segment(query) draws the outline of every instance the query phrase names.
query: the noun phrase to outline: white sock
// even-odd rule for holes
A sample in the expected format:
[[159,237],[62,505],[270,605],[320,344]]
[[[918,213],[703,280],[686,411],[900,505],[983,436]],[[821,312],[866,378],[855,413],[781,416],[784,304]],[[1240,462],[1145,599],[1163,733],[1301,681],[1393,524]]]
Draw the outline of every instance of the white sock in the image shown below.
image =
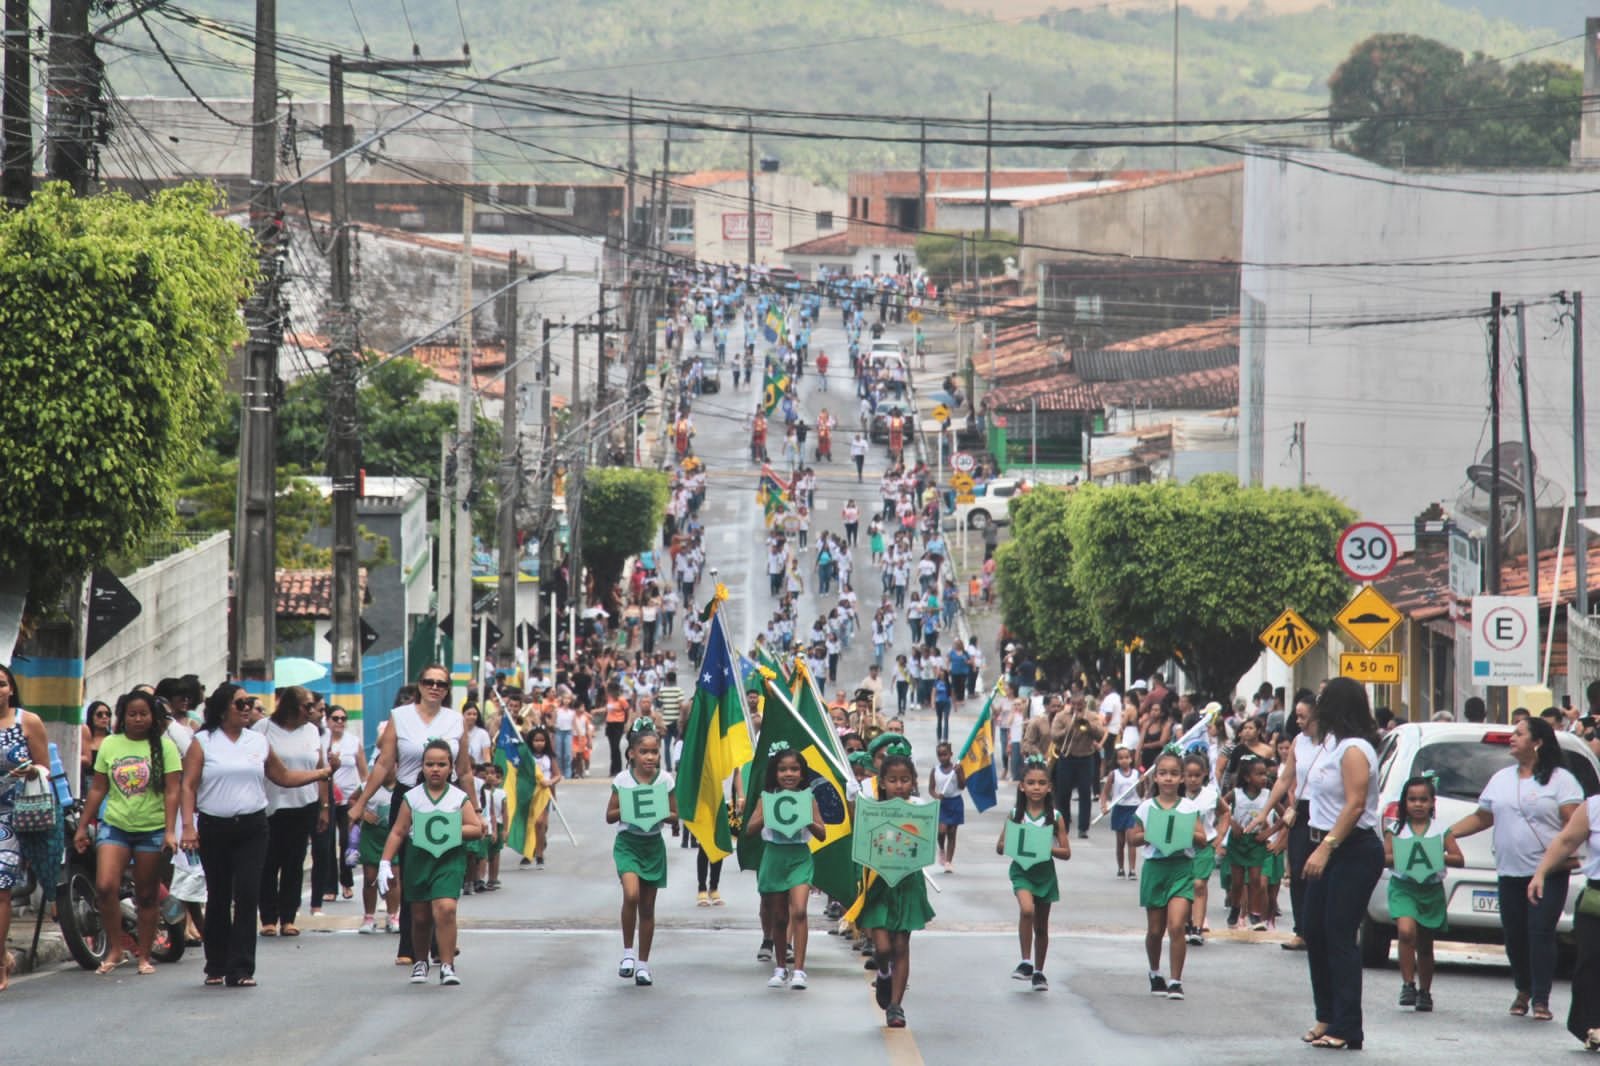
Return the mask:
[[625,947],[623,951],[623,958],[626,960],[633,960],[635,957],[635,949],[631,947]]
[[1031,966],[1031,961],[1025,958],[1021,960],[1020,965],[1025,966]]
[[1150,978],[1154,979],[1162,976],[1159,971],[1151,970],[1149,973]]

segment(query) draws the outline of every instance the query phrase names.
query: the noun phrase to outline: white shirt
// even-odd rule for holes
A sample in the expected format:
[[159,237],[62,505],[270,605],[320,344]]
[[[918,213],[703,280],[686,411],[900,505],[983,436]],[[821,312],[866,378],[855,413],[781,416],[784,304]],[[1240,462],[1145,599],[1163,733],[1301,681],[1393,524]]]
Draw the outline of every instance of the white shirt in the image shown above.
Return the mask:
[[492,747],[492,741],[486,729],[481,726],[474,726],[467,738],[469,756],[475,765],[487,761],[489,753]]
[[[613,778],[613,789],[622,790],[639,787],[642,783],[638,781],[628,769],[624,770]],[[658,835],[661,828],[661,822],[648,831],[621,820],[618,824],[618,831],[644,835]],[[673,773],[658,768],[657,775],[652,783],[663,783],[669,792],[674,788],[675,779]]]
[[219,817],[232,817],[266,811],[267,799],[265,788],[265,766],[269,751],[267,740],[261,733],[245,729],[236,741],[230,740],[220,728],[213,731],[199,730],[194,735],[194,743],[200,746],[204,759],[196,800],[197,813]]
[[1219,794],[1214,784],[1208,781],[1195,796],[1189,798],[1201,809],[1201,820],[1206,825],[1208,841],[1214,841],[1217,836],[1216,825]]
[[1581,870],[1587,879],[1600,879],[1600,795],[1586,799],[1586,812],[1588,816],[1590,829],[1587,841],[1587,855]]
[[[1203,814],[1202,808],[1195,801],[1185,797],[1180,797],[1175,808],[1170,808],[1178,813],[1188,813]],[[1177,856],[1178,852],[1164,854],[1152,844],[1147,843],[1141,848],[1143,859],[1171,858]],[[1136,809],[1134,817],[1144,826],[1149,809],[1155,802],[1155,797],[1143,800]],[[1193,857],[1194,853],[1192,838],[1181,852],[1182,855]]]
[[[356,760],[361,750],[361,742],[354,731],[347,726],[345,733],[341,737],[336,749],[340,758],[340,766],[334,771],[333,783],[342,795],[344,803],[350,803],[356,798],[362,786]],[[321,738],[322,749],[325,754],[332,745],[332,737],[331,733]]]
[[1120,695],[1113,690],[1103,698],[1100,704],[1099,711],[1109,733],[1113,735],[1121,734],[1122,724],[1123,704]]
[[[293,730],[285,730],[266,717],[251,727],[265,737],[272,752],[286,769],[293,771],[315,770],[321,760],[322,747],[321,734],[309,721]],[[316,783],[292,788],[282,788],[269,780],[265,782],[268,815],[283,810],[300,808],[318,802],[318,787]]]
[[394,732],[396,741],[396,770],[398,783],[410,787],[420,783],[424,749],[432,739],[443,739],[450,747],[452,767],[457,759],[464,728],[464,721],[459,711],[452,708],[441,707],[431,723],[423,722],[417,704],[408,704],[391,710],[390,727]]
[[1478,800],[1479,808],[1490,812],[1494,818],[1492,843],[1498,875],[1509,877],[1526,877],[1535,873],[1547,847],[1564,826],[1559,808],[1585,802],[1581,785],[1569,771],[1558,767],[1552,772],[1549,782],[1542,785],[1532,776],[1520,778],[1516,764],[1499,770],[1488,782]]
[[932,770],[932,774],[935,796],[939,798],[949,798],[959,796],[961,792],[957,772],[958,766],[953,762],[950,769],[946,770],[936,765]]
[[402,799],[414,813],[411,829],[411,839],[414,844],[418,843],[419,820],[415,818],[416,814],[439,812],[460,812],[469,800],[466,793],[453,785],[447,785],[443,793],[437,801],[428,796],[426,785],[408,790]]
[[1328,749],[1326,741],[1318,742],[1305,732],[1298,733],[1292,742],[1296,768],[1295,793],[1297,800],[1306,798],[1306,781],[1311,770],[1318,762],[1327,757]]
[[1137,807],[1141,801],[1136,787],[1142,776],[1140,770],[1136,767],[1127,771],[1113,769],[1111,775],[1111,786],[1110,793],[1114,806]]
[[555,723],[555,729],[559,732],[572,730],[576,715],[575,711],[571,706],[558,705],[554,715]]
[[1371,745],[1365,740],[1357,738],[1341,740],[1319,759],[1308,774],[1305,798],[1310,804],[1310,827],[1320,831],[1330,830],[1345,805],[1345,794],[1341,766],[1345,752],[1353,748],[1361,752],[1369,764],[1369,778],[1364,806],[1355,828],[1375,829],[1379,825],[1378,804],[1378,758]]

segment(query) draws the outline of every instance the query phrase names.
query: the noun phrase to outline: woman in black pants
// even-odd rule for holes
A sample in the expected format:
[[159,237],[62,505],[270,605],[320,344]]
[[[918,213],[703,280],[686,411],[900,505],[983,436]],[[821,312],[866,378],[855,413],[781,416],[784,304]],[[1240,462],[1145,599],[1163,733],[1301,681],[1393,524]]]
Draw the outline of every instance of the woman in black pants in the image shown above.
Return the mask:
[[182,848],[191,853],[197,849],[206,874],[207,897],[204,928],[205,985],[254,986],[256,939],[254,927],[262,869],[267,849],[267,781],[284,788],[301,787],[328,780],[332,770],[288,771],[271,751],[265,737],[244,727],[250,697],[236,685],[222,683],[205,701],[204,720],[184,758]]
[[1326,749],[1313,730],[1314,715],[1313,698],[1303,693],[1295,705],[1291,748],[1269,796],[1267,807],[1272,809],[1292,793],[1294,804],[1274,826],[1263,828],[1257,836],[1266,840],[1268,849],[1275,854],[1286,851],[1294,927],[1294,937],[1280,945],[1285,950],[1296,951],[1305,949],[1302,925],[1305,908],[1304,862],[1312,850],[1309,835],[1309,802],[1306,798],[1306,781],[1308,775],[1326,753]]
[[1306,775],[1311,850],[1304,867],[1307,884],[1302,932],[1305,940],[1317,1021],[1302,1039],[1319,1049],[1359,1049],[1363,1045],[1362,1008],[1362,966],[1356,933],[1384,865],[1384,847],[1379,837],[1377,732],[1364,687],[1342,676],[1329,681],[1316,702],[1314,717],[1319,734],[1328,740],[1328,751]]
[[[299,936],[295,922],[303,891],[305,858],[312,834],[326,831],[331,817],[330,786],[324,781],[288,789],[268,781],[267,788],[268,853],[261,875],[259,907],[262,936]],[[324,758],[319,730],[309,718],[314,698],[304,687],[292,686],[278,690],[275,710],[269,718],[251,727],[265,736],[272,754],[288,771],[323,771],[330,777],[339,764],[336,751]],[[320,910],[320,899],[313,905]]]
[[1580,899],[1574,914],[1574,931],[1577,944],[1577,958],[1571,980],[1571,1001],[1567,1022],[1568,1030],[1591,1051],[1600,1050],[1600,914],[1586,913],[1586,906],[1594,904],[1600,895],[1600,795],[1585,799],[1547,850],[1529,882],[1527,895],[1530,906],[1539,908],[1544,901],[1546,879],[1558,873],[1564,878],[1570,856],[1587,842],[1587,855],[1582,870],[1585,880]]
[[1560,748],[1552,726],[1540,717],[1516,723],[1508,745],[1514,764],[1494,773],[1480,795],[1477,810],[1458,821],[1451,831],[1457,840],[1491,827],[1498,880],[1499,914],[1505,937],[1505,949],[1517,992],[1508,1013],[1541,1021],[1554,1020],[1549,1001],[1557,955],[1556,927],[1564,908],[1570,872],[1565,868],[1546,874],[1538,901],[1530,905],[1529,884],[1549,846],[1584,803],[1583,789],[1575,776],[1561,766]]

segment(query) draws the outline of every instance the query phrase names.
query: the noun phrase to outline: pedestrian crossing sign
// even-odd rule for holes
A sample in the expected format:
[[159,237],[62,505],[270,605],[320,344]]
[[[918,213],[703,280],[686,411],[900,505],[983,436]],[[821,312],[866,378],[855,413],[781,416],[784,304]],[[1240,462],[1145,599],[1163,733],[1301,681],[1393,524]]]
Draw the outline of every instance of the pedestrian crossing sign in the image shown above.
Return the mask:
[[1320,635],[1295,611],[1288,607],[1260,635],[1260,641],[1287,665],[1292,666],[1320,641]]

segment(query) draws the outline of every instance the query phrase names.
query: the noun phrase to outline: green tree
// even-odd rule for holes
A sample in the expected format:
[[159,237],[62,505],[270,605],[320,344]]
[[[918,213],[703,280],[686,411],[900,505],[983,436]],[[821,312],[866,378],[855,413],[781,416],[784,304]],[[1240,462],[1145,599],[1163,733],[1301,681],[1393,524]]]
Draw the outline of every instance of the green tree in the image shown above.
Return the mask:
[[1581,107],[1581,73],[1566,64],[1546,61],[1523,62],[1508,68],[1481,53],[1469,57],[1441,42],[1410,34],[1377,34],[1359,43],[1329,79],[1331,119],[1348,125],[1342,143],[1351,152],[1381,163],[1420,166],[1559,166],[1568,163],[1571,141],[1576,137]]
[[1151,654],[1175,656],[1203,693],[1225,697],[1262,652],[1257,636],[1284,607],[1294,607],[1316,629],[1325,629],[1349,591],[1335,560],[1338,536],[1354,516],[1348,507],[1321,490],[1244,488],[1228,475],[1208,475],[1181,486],[1173,482],[1105,488],[1090,485],[1074,493],[1064,519],[1053,531],[1070,542],[1072,590],[1106,644],[1136,634]]
[[0,389],[9,411],[9,430],[0,436],[0,469],[5,471],[9,503],[0,517],[0,572],[14,590],[29,586],[38,603],[78,574],[172,526],[177,478],[192,465],[221,399],[228,352],[245,337],[238,309],[249,293],[255,273],[249,234],[219,216],[220,191],[195,182],[138,203],[119,193],[76,199],[63,183],[45,186],[26,208],[0,217]]
[[[1072,582],[1072,545],[1064,533],[1068,513],[1073,504],[1073,494],[1058,488],[1039,487],[1015,499],[1011,508],[1014,551],[1012,570],[1001,589],[1007,627],[1026,636],[1036,655],[1049,662],[1067,666],[1074,658],[1092,662],[1096,649],[1111,646],[1118,634],[1106,641],[1083,609],[1083,602]],[[1026,595],[1017,599],[1005,585],[1024,587]],[[997,581],[1002,566],[997,562]]]
[[596,588],[604,594],[620,580],[624,564],[628,558],[650,548],[659,533],[668,498],[667,477],[663,472],[625,467],[589,468],[585,473],[581,503],[582,564],[589,568]]
[[[962,235],[943,233],[920,234],[915,240],[916,264],[934,277],[958,280],[963,277]],[[1014,234],[996,233],[988,241],[975,236],[966,242],[965,269],[968,277],[1000,274],[1005,270],[1005,258],[1019,256],[1018,243]]]
[[[328,569],[332,563],[332,550],[316,547],[309,542],[309,535],[314,527],[329,528],[332,523],[331,500],[297,477],[294,468],[279,466],[276,476],[275,524],[276,528],[276,564],[279,568],[300,569]],[[206,455],[179,480],[181,526],[197,532],[234,528],[237,493],[238,460]]]

